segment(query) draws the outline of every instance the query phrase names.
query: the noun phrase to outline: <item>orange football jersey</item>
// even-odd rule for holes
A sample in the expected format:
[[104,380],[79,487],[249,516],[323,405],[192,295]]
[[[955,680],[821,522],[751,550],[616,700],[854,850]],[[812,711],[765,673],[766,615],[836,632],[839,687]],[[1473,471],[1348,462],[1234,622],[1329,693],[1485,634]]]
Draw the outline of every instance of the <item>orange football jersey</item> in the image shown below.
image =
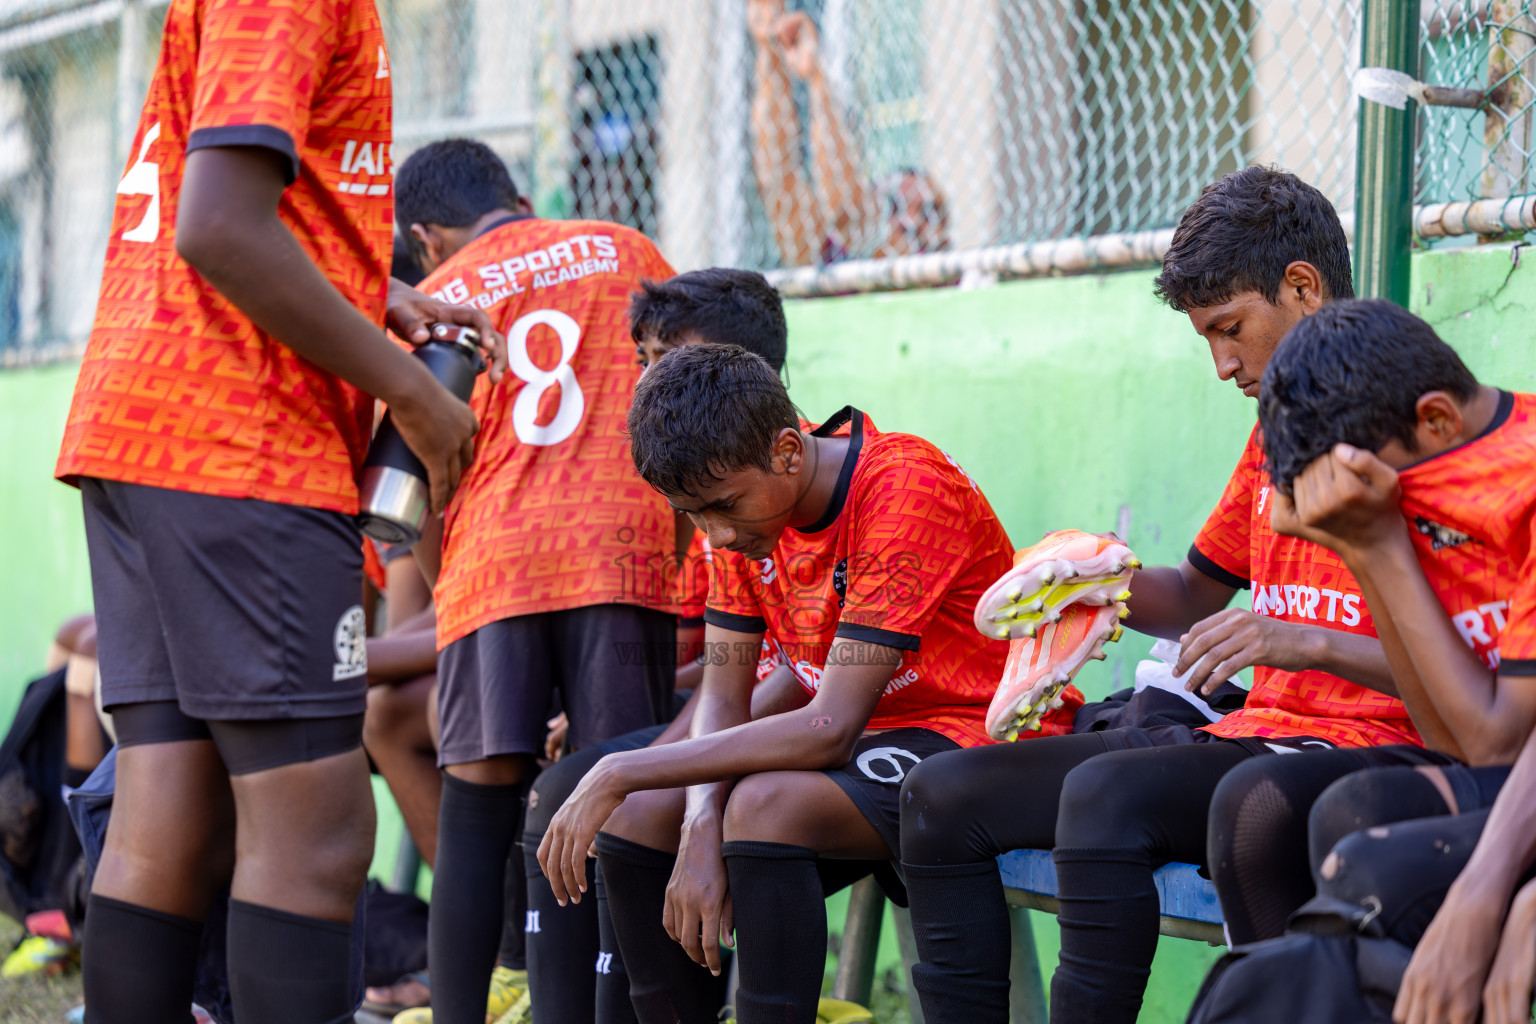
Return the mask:
[[[1359,586],[1337,555],[1313,542],[1276,534],[1270,526],[1271,485],[1265,470],[1260,436],[1256,426],[1224,493],[1195,540],[1188,557],[1197,568],[1224,584],[1252,590],[1252,609],[1256,614],[1368,636],[1377,635]],[[1258,665],[1253,670],[1254,683],[1244,708],[1230,713],[1206,730],[1223,737],[1316,737],[1340,746],[1422,744],[1402,702],[1320,670],[1290,672]]]
[[481,425],[473,459],[446,514],[442,568],[436,591],[440,648],[488,623],[517,615],[617,602],[676,612],[675,515],[663,498],[641,480],[631,461],[624,427],[639,371],[627,319],[628,304],[641,279],[664,280],[674,273],[649,239],[628,227],[606,222],[510,218],[482,233],[429,276],[420,287],[446,300],[484,309],[508,338],[509,370],[498,386],[482,375],[469,402]]
[[677,576],[677,585],[680,625],[697,625],[702,623],[708,595],[712,551],[704,532],[696,530]]
[[1536,675],[1536,515],[1536,395],[1503,393],[1494,420],[1481,436],[1466,444],[1407,467],[1400,474],[1403,513],[1408,522],[1420,562],[1458,632],[1489,667],[1507,675]]
[[[863,414],[848,407],[815,431],[826,437],[851,420],[850,454],[826,515],[806,528],[786,528],[770,558],[754,561],[734,552],[716,550],[706,621],[727,630],[767,634],[804,689],[814,694],[820,684],[831,644],[837,637],[879,644],[903,651],[903,660],[876,706],[869,729],[928,728],[966,747],[991,743],[984,728],[985,713],[1003,673],[1008,645],[983,638],[972,626],[973,609],[986,588],[1012,564],[1013,547],[986,498],[957,464],[929,442],[911,435],[879,432]],[[1046,733],[1070,731],[1070,715],[1062,728],[1048,716]]]
[[368,445],[373,401],[352,386],[315,366],[259,330],[176,254],[174,234],[186,152],[204,147],[257,145],[284,156],[290,182],[280,201],[279,217],[329,279],[368,319],[383,325],[392,244],[391,83],[380,22],[372,0],[173,0],[167,13],[159,59],[117,196],[95,322],[80,371],[56,472],[65,481],[87,476],[238,498],[252,498],[350,513],[357,512],[356,472]]

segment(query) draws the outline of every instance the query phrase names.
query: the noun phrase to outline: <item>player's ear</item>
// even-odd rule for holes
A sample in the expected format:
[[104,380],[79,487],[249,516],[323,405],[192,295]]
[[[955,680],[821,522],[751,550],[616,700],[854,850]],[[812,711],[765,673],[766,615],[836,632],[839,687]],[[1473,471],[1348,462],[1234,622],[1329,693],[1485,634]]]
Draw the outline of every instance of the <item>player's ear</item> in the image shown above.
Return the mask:
[[446,242],[435,227],[413,222],[409,227],[410,235],[421,245],[423,259],[419,259],[422,269],[430,273],[446,259]]
[[1321,273],[1309,262],[1299,260],[1292,262],[1286,267],[1281,289],[1300,306],[1304,314],[1309,315],[1317,310],[1326,299],[1325,288]]
[[535,214],[535,210],[530,197],[523,195],[519,195],[516,205],[515,212],[522,215],[527,215],[531,216]]
[[776,437],[772,451],[772,458],[777,467],[782,467],[782,472],[791,475],[797,475],[805,465],[805,444],[804,439],[798,430],[791,428],[783,428]]
[[1420,396],[1415,407],[1417,418],[1415,436],[1419,452],[1429,454],[1444,450],[1460,443],[1463,421],[1461,405],[1450,395],[1442,391],[1432,391]]

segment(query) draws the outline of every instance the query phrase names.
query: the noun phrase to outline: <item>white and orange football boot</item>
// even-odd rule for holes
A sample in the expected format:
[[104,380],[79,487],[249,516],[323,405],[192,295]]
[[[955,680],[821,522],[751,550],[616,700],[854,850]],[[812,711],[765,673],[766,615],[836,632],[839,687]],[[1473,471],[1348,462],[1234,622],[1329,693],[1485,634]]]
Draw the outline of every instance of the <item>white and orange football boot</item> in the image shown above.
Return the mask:
[[979,632],[992,639],[1016,640],[1033,636],[1043,624],[1056,621],[1065,609],[1074,605],[1106,606],[1127,600],[1132,570],[1142,567],[1138,558],[1113,534],[1091,534],[1076,530],[1061,530],[1047,534],[1041,541],[1016,553],[1013,566],[984,593],[976,607],[973,621]]
[[1061,701],[1060,694],[1087,660],[1104,660],[1103,644],[1118,640],[1124,630],[1118,620],[1127,614],[1123,602],[1093,605],[1082,603],[1067,607],[1055,621],[1043,624],[1033,635],[1011,641],[1003,676],[986,715],[985,727],[990,736],[999,741],[1014,741],[1021,733],[1039,730],[1042,717]]

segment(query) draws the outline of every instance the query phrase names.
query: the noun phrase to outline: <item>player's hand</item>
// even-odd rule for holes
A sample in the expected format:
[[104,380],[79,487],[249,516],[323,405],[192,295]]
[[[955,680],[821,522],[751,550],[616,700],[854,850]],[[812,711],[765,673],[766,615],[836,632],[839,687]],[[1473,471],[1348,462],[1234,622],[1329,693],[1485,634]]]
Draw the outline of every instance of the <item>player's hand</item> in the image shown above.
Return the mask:
[[689,817],[682,829],[678,857],[666,891],[663,925],[668,935],[681,944],[692,960],[707,967],[718,977],[721,970],[719,943],[733,945],[734,924],[725,867],[721,853],[722,834],[718,815],[708,812]]
[[445,510],[457,487],[461,475],[474,457],[474,439],[480,427],[470,407],[425,373],[421,373],[414,390],[402,395],[390,396],[389,405],[393,423],[403,439],[428,472],[431,514],[439,515]]
[[1246,609],[1234,608],[1221,611],[1198,622],[1180,638],[1181,652],[1173,673],[1179,677],[1190,671],[1184,689],[1208,696],[1219,686],[1243,669],[1260,665],[1288,671],[1299,671],[1309,666],[1306,650],[1306,627],[1258,615]]
[[1526,884],[1516,895],[1508,913],[1497,953],[1482,995],[1484,1024],[1529,1024],[1536,980],[1536,881]]
[[558,903],[564,907],[568,902],[579,903],[586,888],[586,861],[595,838],[608,818],[627,796],[612,785],[605,764],[615,756],[610,754],[589,771],[553,818],[537,851],[537,859]]
[[784,11],[784,0],[747,0],[747,25],[751,36],[756,44],[760,47],[769,45],[775,41],[774,29]]
[[1317,459],[1294,479],[1292,497],[1276,493],[1271,510],[1271,524],[1275,532],[1309,539],[1341,554],[1371,548],[1405,529],[1400,513],[1401,489],[1396,471],[1370,452],[1341,443]]
[[431,339],[430,324],[445,323],[473,328],[479,335],[479,346],[488,361],[490,379],[494,384],[501,380],[507,366],[506,340],[483,311],[473,307],[451,304],[423,293],[391,277],[385,325],[398,337],[414,345],[422,345]]
[[797,11],[782,15],[776,22],[775,32],[788,64],[795,75],[802,79],[810,79],[820,74],[819,55],[819,32],[814,22],[805,11]]
[[1477,1020],[1482,1003],[1483,986],[1495,953],[1503,915],[1504,901],[1470,895],[1458,879],[1419,943],[1404,974],[1392,1015],[1395,1024],[1472,1024]]
[[569,719],[564,711],[547,721],[546,725],[549,730],[546,737],[544,750],[547,759],[552,762],[559,760],[569,729]]

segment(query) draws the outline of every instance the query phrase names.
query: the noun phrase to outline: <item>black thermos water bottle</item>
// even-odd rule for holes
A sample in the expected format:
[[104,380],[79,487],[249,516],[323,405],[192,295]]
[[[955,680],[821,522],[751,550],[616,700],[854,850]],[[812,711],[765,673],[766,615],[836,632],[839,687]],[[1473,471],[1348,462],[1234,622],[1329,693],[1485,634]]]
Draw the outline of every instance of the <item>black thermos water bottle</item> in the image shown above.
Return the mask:
[[[418,541],[430,507],[428,473],[394,426],[387,411],[369,449],[360,478],[360,503],[359,524],[363,533],[383,543],[411,546]],[[416,348],[414,354],[426,364],[437,380],[461,400],[468,401],[478,374],[486,368],[477,346],[478,333],[471,328],[439,323],[432,326],[432,340]]]

